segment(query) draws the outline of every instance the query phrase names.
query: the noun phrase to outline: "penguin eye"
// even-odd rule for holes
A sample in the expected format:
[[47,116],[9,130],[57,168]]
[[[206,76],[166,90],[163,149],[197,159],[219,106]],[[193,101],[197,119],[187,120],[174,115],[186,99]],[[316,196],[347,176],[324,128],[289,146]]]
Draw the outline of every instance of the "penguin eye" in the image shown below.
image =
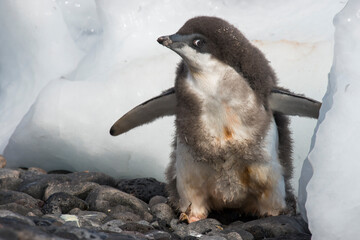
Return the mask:
[[200,39],[197,39],[193,40],[193,45],[198,48],[200,48],[204,43],[204,41]]

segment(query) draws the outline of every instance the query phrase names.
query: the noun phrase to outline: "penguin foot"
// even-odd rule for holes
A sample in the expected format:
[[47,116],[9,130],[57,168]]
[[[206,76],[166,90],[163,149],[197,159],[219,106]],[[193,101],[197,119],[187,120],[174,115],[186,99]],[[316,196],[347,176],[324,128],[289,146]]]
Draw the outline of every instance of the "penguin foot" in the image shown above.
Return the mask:
[[187,207],[186,211],[181,213],[179,218],[179,222],[185,222],[190,223],[198,221],[202,219],[206,218],[206,215],[205,217],[201,217],[195,216],[196,215],[192,214],[191,209],[191,204]]

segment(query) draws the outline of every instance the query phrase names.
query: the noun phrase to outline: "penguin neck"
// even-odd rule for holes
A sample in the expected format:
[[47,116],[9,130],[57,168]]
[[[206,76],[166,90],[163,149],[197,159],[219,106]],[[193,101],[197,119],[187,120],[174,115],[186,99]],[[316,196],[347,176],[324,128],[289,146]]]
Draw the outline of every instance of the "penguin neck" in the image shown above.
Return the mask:
[[199,94],[205,97],[214,97],[217,95],[219,87],[221,82],[224,78],[225,74],[231,69],[231,67],[215,59],[207,61],[201,68],[196,68],[191,66],[187,64],[189,71],[188,70],[187,82],[190,88]]

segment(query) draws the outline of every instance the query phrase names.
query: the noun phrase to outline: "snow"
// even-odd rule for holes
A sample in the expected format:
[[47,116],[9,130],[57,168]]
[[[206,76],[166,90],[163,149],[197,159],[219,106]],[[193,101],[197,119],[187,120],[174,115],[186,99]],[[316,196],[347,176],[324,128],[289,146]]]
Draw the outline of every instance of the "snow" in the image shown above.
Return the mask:
[[[173,86],[175,69],[180,57],[156,43],[157,37],[176,32],[187,19],[199,15],[213,15],[224,18],[236,26],[266,54],[278,76],[280,85],[320,101],[326,90],[327,78],[332,62],[334,29],[332,23],[333,16],[343,8],[345,2],[326,0],[268,1],[264,0],[248,1],[227,0],[177,1],[162,0],[142,1],[38,0],[34,1],[2,0],[0,4],[0,43],[0,125],[0,153],[7,158],[9,167],[22,166],[38,166],[45,169],[90,170],[102,171],[116,177],[136,177],[151,176],[162,180],[169,158],[174,129],[173,118],[165,118],[117,137],[110,136],[108,132],[112,124],[122,115],[133,107],[166,89]],[[308,152],[316,121],[293,117],[292,122],[294,145],[295,172],[294,183],[296,189],[301,165]]]
[[[360,163],[358,158],[360,151],[358,145],[360,134],[360,112],[358,106],[360,99],[360,67],[360,0],[350,0],[344,9],[334,17],[335,33],[335,49],[333,63],[329,77],[329,82],[326,94],[323,99],[323,105],[321,109],[318,125],[312,141],[312,146],[307,160],[304,164],[300,181],[300,202],[302,206],[302,214],[307,217],[310,229],[313,235],[312,239],[358,239],[358,227],[360,223],[360,195],[356,186],[360,181],[359,169]],[[304,207],[305,202],[306,212]]]

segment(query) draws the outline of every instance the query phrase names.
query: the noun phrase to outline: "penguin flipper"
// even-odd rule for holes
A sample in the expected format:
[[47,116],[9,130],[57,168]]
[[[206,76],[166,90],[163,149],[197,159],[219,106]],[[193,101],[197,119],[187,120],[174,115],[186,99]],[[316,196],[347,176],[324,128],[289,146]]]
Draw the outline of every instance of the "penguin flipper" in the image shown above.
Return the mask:
[[[150,99],[132,109],[114,123],[110,130],[110,135],[116,136],[126,132],[134,128],[153,121],[158,118],[166,116],[175,115],[176,101],[175,91],[174,88],[170,88],[158,96]],[[269,99],[271,111],[279,112],[285,115],[305,117],[314,118],[318,118],[321,105],[321,103],[317,101],[289,91],[281,88],[275,88],[271,91],[271,95]]]
[[158,118],[166,116],[175,115],[176,103],[176,99],[175,92],[174,88],[170,88],[158,96],[150,99],[137,106],[128,112],[119,119],[114,123],[110,130],[110,135],[116,136],[126,132],[134,128],[153,121]]
[[308,98],[302,95],[296,94],[284,89],[280,88],[273,88],[269,99],[271,111],[279,112],[285,115],[295,116],[306,117],[317,119],[318,118],[321,105],[321,102]]

